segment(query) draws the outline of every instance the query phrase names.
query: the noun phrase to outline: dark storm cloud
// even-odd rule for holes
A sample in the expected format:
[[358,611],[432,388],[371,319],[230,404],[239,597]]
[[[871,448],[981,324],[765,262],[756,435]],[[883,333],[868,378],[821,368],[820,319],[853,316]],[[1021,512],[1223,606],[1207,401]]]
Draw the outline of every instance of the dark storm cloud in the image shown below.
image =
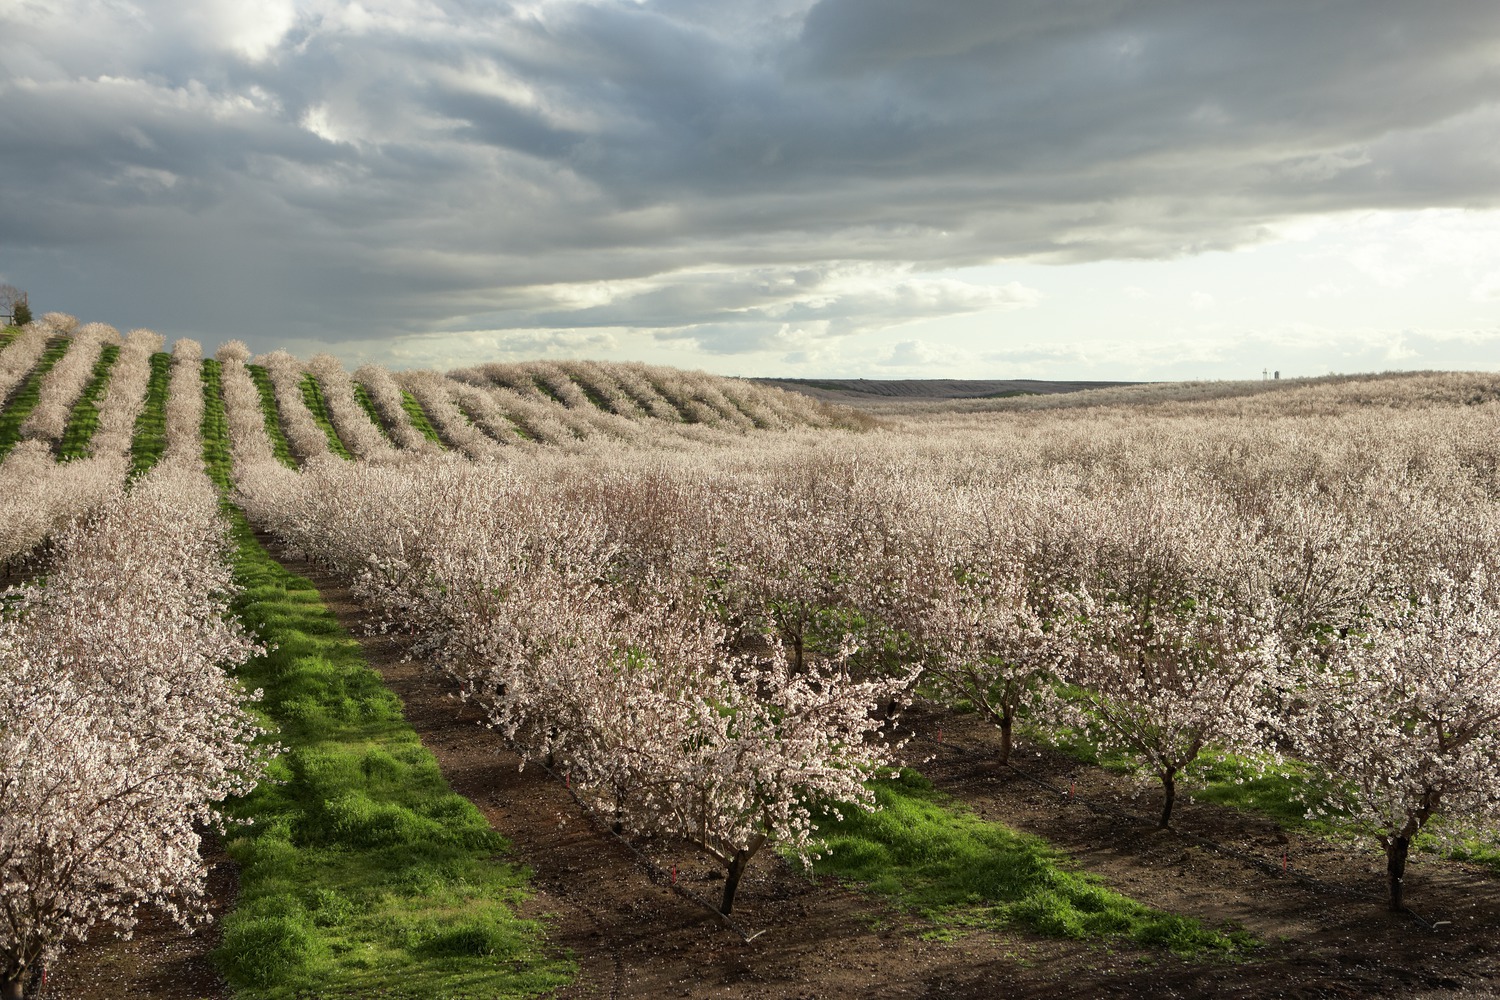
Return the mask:
[[[793,324],[834,334],[1024,301],[1024,295],[921,280],[920,271],[1018,257],[1060,260],[1169,257],[1256,241],[1281,218],[1356,208],[1495,205],[1500,183],[1500,4],[1281,0],[842,0],[476,3],[78,3],[0,8],[0,275],[87,316],[273,344],[285,336],[355,339],[420,330],[636,327],[696,341],[707,350],[757,349]],[[872,292],[883,266],[891,291]]]

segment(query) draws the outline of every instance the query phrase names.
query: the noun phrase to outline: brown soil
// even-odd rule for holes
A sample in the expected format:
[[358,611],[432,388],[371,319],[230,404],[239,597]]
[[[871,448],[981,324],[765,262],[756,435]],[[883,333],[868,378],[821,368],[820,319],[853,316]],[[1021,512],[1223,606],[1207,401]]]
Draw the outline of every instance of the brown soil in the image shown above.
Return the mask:
[[[456,790],[474,801],[535,873],[530,913],[546,919],[552,944],[577,956],[581,975],[563,998],[1074,997],[1489,997],[1500,962],[1494,927],[1500,920],[1500,883],[1488,869],[1425,857],[1415,858],[1408,874],[1409,900],[1431,922],[1444,921],[1433,930],[1381,908],[1383,860],[1369,850],[1283,833],[1266,821],[1209,805],[1182,803],[1177,833],[1082,806],[1083,798],[1130,807],[1130,781],[1051,753],[1025,749],[1027,770],[1076,792],[1072,804],[992,761],[994,731],[974,717],[913,714],[925,775],[984,815],[1047,838],[1115,888],[1162,909],[1245,928],[1266,943],[1254,959],[1188,961],[1136,947],[1059,941],[1021,933],[975,932],[949,942],[923,939],[932,925],[827,879],[809,877],[768,853],[754,859],[742,883],[733,917],[756,936],[749,943],[659,881],[627,846],[581,814],[561,784],[536,767],[518,770],[519,761],[437,674],[402,660],[396,639],[367,633],[367,621],[345,586],[314,565],[286,559],[287,568],[309,578],[406,706],[406,714]],[[675,864],[679,885],[715,901],[723,884],[717,866],[686,846],[637,843],[665,870]],[[1190,835],[1203,836],[1279,865],[1284,851],[1294,876],[1282,877],[1199,845]],[[1149,814],[1155,800],[1143,798],[1136,811]]]
[[70,949],[58,964],[47,970],[46,986],[37,995],[44,1000],[110,1000],[114,998],[152,998],[156,1000],[222,1000],[230,994],[208,955],[219,943],[218,921],[231,907],[237,891],[237,870],[215,834],[205,838],[204,852],[209,868],[207,891],[213,923],[191,935],[150,907],[143,910],[141,919],[130,940],[121,940],[98,930],[88,942]]

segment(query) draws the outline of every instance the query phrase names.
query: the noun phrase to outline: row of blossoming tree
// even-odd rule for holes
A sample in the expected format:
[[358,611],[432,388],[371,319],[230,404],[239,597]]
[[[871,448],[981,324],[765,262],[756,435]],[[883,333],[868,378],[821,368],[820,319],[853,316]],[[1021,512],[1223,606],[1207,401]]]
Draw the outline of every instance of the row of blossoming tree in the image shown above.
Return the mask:
[[166,469],[153,473],[60,539],[45,583],[24,589],[0,625],[0,876],[5,890],[0,915],[0,990],[19,998],[27,970],[49,960],[100,923],[128,932],[140,904],[152,903],[186,924],[202,918],[205,869],[198,850],[201,825],[220,823],[219,801],[252,788],[267,754],[251,742],[261,733],[245,703],[251,698],[224,671],[256,651],[250,639],[226,614],[225,595],[231,585],[224,551],[227,541],[211,486],[200,473]]
[[1161,825],[1171,823],[1178,781],[1205,749],[1230,749],[1264,762],[1290,755],[1327,778],[1339,816],[1380,841],[1389,859],[1391,906],[1401,908],[1405,858],[1413,837],[1441,814],[1448,832],[1493,819],[1500,785],[1500,685],[1495,446],[1442,414],[1359,424],[1359,438],[1307,446],[1308,421],[1284,427],[1198,423],[1191,433],[1016,424],[1001,441],[949,425],[942,436],[806,434],[675,454],[613,448],[506,464],[416,460],[377,465],[317,460],[298,475],[265,461],[258,415],[230,411],[242,494],[253,517],[351,578],[416,643],[415,652],[451,674],[525,754],[566,768],[580,794],[620,830],[683,835],[714,853],[727,866],[726,913],[745,860],[768,842],[808,848],[811,810],[830,800],[868,806],[860,781],[894,759],[888,718],[924,672],[925,691],[967,700],[1000,726],[1002,760],[1021,716],[1071,723],[1133,758],[1162,784]]
[[[255,743],[263,734],[249,707],[254,698],[227,673],[258,650],[227,610],[232,585],[227,528],[219,513],[217,492],[202,471],[200,434],[203,403],[196,342],[180,341],[164,415],[165,461],[126,489],[131,431],[143,407],[150,355],[162,341],[139,330],[126,339],[88,458],[55,465],[46,443],[58,437],[57,411],[82,385],[77,362],[43,387],[45,408],[34,437],[0,466],[0,484],[16,485],[7,505],[6,556],[24,555],[44,537],[53,538],[36,582],[6,590],[0,616],[0,997],[22,997],[29,977],[99,927],[128,935],[145,903],[189,927],[205,919],[205,865],[198,850],[202,832],[224,822],[219,803],[254,787],[275,747]],[[98,329],[81,342],[91,366],[111,332]]]

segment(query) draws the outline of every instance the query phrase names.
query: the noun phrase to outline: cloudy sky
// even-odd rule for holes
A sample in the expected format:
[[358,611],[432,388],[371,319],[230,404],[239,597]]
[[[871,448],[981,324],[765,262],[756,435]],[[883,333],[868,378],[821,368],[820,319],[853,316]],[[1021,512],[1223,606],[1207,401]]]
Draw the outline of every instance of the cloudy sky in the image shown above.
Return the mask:
[[35,307],[216,344],[225,339],[410,367],[544,356],[637,359],[736,374],[891,377],[1226,378],[1417,368],[1500,369],[1500,4],[1492,0],[256,0],[0,0],[0,278],[29,290]]

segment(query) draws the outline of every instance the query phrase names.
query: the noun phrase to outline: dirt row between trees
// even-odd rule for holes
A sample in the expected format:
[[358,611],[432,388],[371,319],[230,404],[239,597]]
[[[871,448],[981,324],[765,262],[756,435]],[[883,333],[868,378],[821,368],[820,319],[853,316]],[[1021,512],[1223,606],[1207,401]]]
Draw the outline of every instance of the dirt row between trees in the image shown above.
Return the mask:
[[237,887],[237,869],[216,837],[205,842],[205,854],[209,869],[206,900],[215,921],[193,935],[188,933],[150,907],[143,910],[141,920],[130,940],[119,940],[104,929],[83,945],[70,948],[57,965],[47,970],[46,986],[35,995],[43,1000],[227,1000],[230,992],[209,955],[219,944],[219,920],[232,909]]
[[[766,852],[753,861],[742,882],[734,917],[756,937],[748,943],[652,875],[627,846],[582,815],[561,783],[538,767],[526,767],[435,672],[405,661],[394,637],[368,634],[369,620],[340,580],[268,543],[287,569],[309,579],[406,707],[406,715],[456,791],[472,800],[534,873],[535,892],[525,913],[545,920],[551,945],[576,957],[581,974],[560,998],[823,998],[1288,997],[1500,997],[1490,983],[1500,976],[1500,880],[1486,868],[1417,856],[1408,874],[1409,901],[1436,929],[1383,912],[1383,858],[1378,852],[1283,832],[1268,821],[1203,803],[1183,803],[1175,832],[1151,829],[1155,793],[1117,775],[1027,746],[1017,750],[1021,768],[1077,795],[1072,803],[992,761],[997,735],[977,717],[913,711],[907,719],[917,734],[907,754],[928,778],[985,817],[1046,838],[1112,887],[1158,908],[1248,930],[1265,945],[1248,961],[1188,960],[1127,945],[1080,944],[1015,932],[976,931],[949,941],[931,939],[932,925],[860,892],[807,874]],[[134,942],[99,941],[76,951],[50,973],[45,997],[60,1000],[144,997],[190,1000],[227,995],[207,956],[217,940],[214,931],[189,936],[148,917]],[[713,902],[723,887],[721,869],[687,845],[638,843],[689,892]],[[1181,834],[1197,835],[1291,869],[1321,885],[1277,876],[1200,846]],[[213,898],[220,913],[232,898],[233,872],[221,856],[214,864]],[[1139,813],[1143,823],[1086,808],[1084,799]]]

